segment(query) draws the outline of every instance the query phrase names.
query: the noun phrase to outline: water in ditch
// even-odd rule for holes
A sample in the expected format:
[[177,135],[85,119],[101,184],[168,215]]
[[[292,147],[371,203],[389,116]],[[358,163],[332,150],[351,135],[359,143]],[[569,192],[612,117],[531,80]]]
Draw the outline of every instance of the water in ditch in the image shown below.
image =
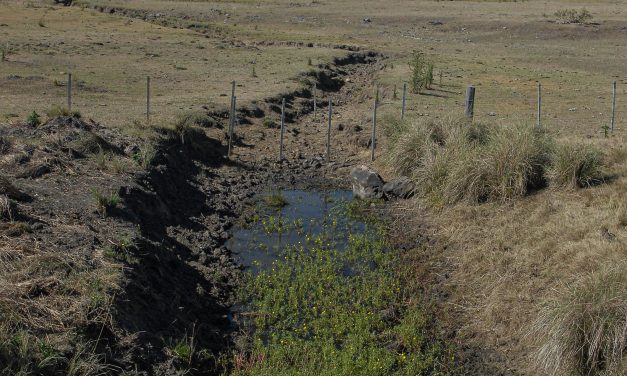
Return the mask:
[[[267,192],[260,195],[254,220],[246,226],[235,229],[226,245],[240,263],[253,273],[270,268],[275,260],[279,259],[286,248],[293,246],[305,245],[313,239],[324,241],[329,247],[336,249],[346,248],[351,234],[361,234],[367,231],[368,226],[363,219],[354,216],[354,203],[351,191],[339,190],[322,192],[318,191],[286,190],[277,192]],[[282,205],[271,206],[268,202],[280,200]]]

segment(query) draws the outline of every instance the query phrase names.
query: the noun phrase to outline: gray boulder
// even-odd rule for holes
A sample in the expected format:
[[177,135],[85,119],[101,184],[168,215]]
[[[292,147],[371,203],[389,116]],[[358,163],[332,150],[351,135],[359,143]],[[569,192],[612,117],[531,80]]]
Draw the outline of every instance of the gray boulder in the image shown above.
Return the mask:
[[409,178],[405,176],[401,176],[384,184],[383,189],[384,194],[388,197],[406,198],[410,197],[413,193],[414,189],[414,184]]
[[383,189],[384,183],[381,177],[374,171],[363,165],[352,169],[350,175],[353,188],[353,194],[357,197],[363,199],[383,198],[384,194]]

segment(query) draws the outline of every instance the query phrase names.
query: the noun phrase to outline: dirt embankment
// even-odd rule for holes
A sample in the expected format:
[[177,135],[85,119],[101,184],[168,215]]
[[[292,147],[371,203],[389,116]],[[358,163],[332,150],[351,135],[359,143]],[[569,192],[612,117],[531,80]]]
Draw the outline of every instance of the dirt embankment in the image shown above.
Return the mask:
[[357,45],[286,41],[265,40],[248,41],[236,39],[226,28],[220,26],[219,24],[228,14],[222,10],[216,9],[211,9],[208,16],[201,16],[195,17],[188,14],[177,12],[154,11],[143,9],[131,9],[123,7],[115,6],[92,5],[91,8],[99,12],[127,17],[153,23],[162,26],[190,30],[208,36],[223,38],[234,47],[274,46],[308,48],[327,48],[357,52],[363,49]]
[[[216,355],[229,346],[234,330],[227,315],[241,271],[224,245],[231,226],[240,219],[259,191],[284,187],[313,188],[346,184],[340,178],[359,159],[354,150],[350,154],[339,147],[351,142],[349,137],[337,137],[332,163],[320,157],[326,126],[310,126],[312,99],[308,88],[281,95],[288,98],[291,126],[287,142],[289,159],[277,164],[272,130],[262,124],[261,117],[275,109],[277,97],[268,98],[255,109],[237,109],[240,120],[235,157],[227,160],[224,132],[219,127],[224,120],[222,112],[210,112],[218,121],[208,129],[194,126],[177,129],[159,129],[156,143],[149,144],[73,116],[55,118],[40,126],[16,125],[0,126],[2,181],[0,195],[7,198],[8,215],[2,214],[0,261],[0,311],[4,312],[0,335],[5,337],[24,336],[31,339],[29,350],[20,352],[19,347],[0,347],[0,358],[10,372],[30,367],[35,372],[61,372],[77,362],[90,369],[117,375],[123,370],[167,376],[188,368],[199,374],[216,373]],[[360,53],[339,59],[306,78],[336,96],[338,103],[352,102],[361,83],[346,77],[367,77],[380,67],[378,54]],[[54,349],[55,362],[41,363],[43,345]],[[290,157],[297,150],[298,158]]]

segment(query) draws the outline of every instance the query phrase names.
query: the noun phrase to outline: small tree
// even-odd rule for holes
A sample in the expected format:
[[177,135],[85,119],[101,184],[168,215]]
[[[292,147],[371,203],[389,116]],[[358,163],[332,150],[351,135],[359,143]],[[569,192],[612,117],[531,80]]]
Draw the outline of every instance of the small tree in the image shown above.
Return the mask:
[[418,93],[425,88],[430,89],[433,82],[433,74],[434,64],[426,59],[423,53],[416,51],[413,54],[409,64],[411,69],[410,88],[413,93]]

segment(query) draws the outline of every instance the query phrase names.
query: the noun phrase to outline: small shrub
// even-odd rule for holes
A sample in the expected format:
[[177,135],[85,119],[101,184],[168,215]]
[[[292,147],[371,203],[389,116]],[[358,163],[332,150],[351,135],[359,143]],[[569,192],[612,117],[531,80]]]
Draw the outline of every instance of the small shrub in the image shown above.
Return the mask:
[[589,22],[593,17],[587,9],[583,8],[581,10],[571,9],[567,9],[556,11],[554,14],[557,23],[566,24],[576,23],[577,24],[581,24]]
[[624,357],[627,344],[627,263],[603,267],[597,272],[586,276],[567,287],[557,290],[555,295],[542,304],[538,316],[531,333],[540,343],[536,356],[537,365],[552,374],[558,373],[588,375],[617,375],[624,371]]
[[69,109],[65,107],[57,106],[53,106],[46,112],[46,116],[49,118],[66,117],[81,118],[82,114],[78,111],[69,111]]
[[28,117],[26,121],[27,125],[34,127],[38,126],[41,124],[40,115],[33,111]]
[[601,180],[601,159],[599,151],[588,145],[577,145],[565,144],[557,147],[552,158],[552,162],[547,174],[551,186],[565,188],[573,188],[589,186]]
[[119,203],[121,199],[117,193],[104,194],[97,190],[94,190],[93,194],[96,204],[97,211],[104,217],[106,217],[109,210],[116,207]]

